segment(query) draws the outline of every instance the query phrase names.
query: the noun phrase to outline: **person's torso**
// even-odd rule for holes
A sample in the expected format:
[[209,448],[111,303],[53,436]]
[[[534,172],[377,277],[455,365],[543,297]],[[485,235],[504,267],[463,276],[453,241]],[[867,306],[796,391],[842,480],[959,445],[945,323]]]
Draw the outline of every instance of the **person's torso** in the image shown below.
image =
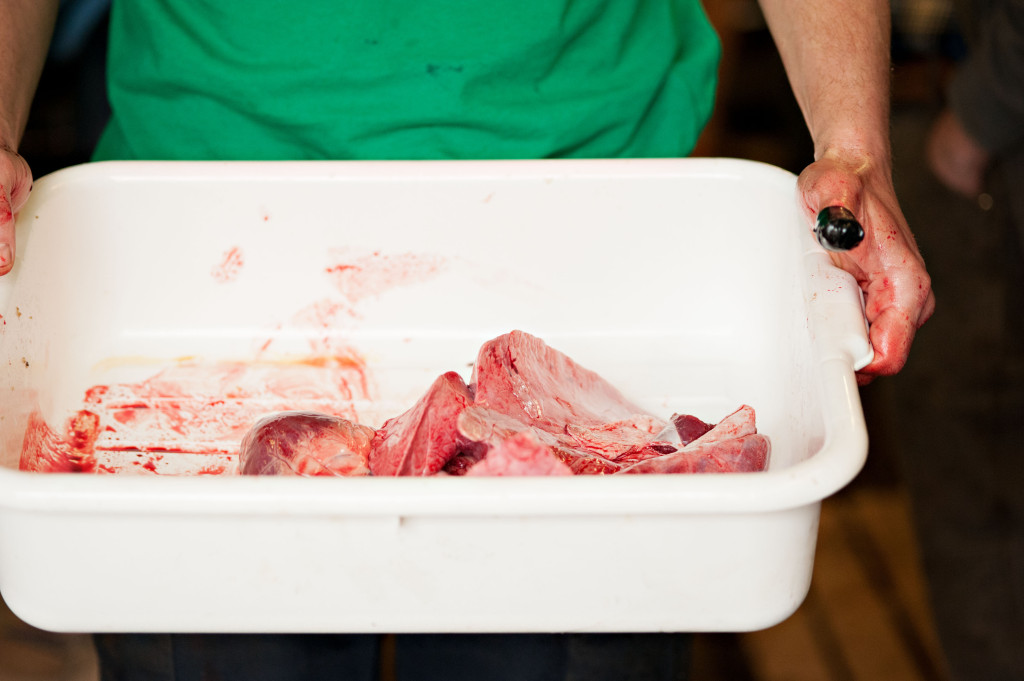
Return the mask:
[[425,159],[676,156],[688,154],[712,109],[719,43],[697,0],[494,0],[485,3],[462,0],[368,0],[340,3],[321,0],[293,4],[267,0],[132,0],[113,3],[108,84],[113,118],[96,152],[96,159]]

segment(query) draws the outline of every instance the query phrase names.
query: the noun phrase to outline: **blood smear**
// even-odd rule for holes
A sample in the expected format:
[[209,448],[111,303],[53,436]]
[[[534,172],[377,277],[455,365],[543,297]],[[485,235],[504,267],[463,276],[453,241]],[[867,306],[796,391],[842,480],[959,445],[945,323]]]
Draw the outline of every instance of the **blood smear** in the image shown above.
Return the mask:
[[81,407],[57,427],[46,422],[40,413],[33,413],[24,439],[20,469],[35,472],[72,472],[177,474],[215,474],[236,472],[239,445],[247,430],[264,414],[293,410],[312,410],[358,421],[360,406],[371,400],[365,366],[357,356],[351,355],[340,357],[319,357],[298,362],[260,363],[226,362],[179,362],[140,382],[96,385],[84,392]]
[[369,297],[378,295],[391,289],[424,281],[438,274],[446,263],[441,256],[411,253],[385,254],[378,251],[367,254],[350,254],[340,249],[334,249],[331,254],[336,262],[325,269],[336,289],[352,304]]
[[[330,250],[325,270],[338,295],[300,308],[286,324],[292,328],[318,330],[309,339],[311,359],[289,363],[261,362],[177,363],[140,382],[96,385],[85,392],[80,409],[58,425],[47,423],[39,413],[33,415],[24,439],[20,468],[38,472],[73,472],[176,474],[215,474],[236,472],[240,439],[261,416],[275,412],[301,410],[325,413],[360,422],[359,405],[370,401],[369,386],[364,362],[337,333],[338,329],[359,316],[358,303],[387,291],[425,281],[441,271],[446,261],[440,256],[409,253],[355,252],[342,248]],[[228,283],[238,278],[245,263],[241,247],[228,249],[210,273],[217,282]],[[261,344],[259,355],[266,353],[273,342],[273,338]],[[82,429],[96,419],[94,436]]]
[[212,269],[211,274],[215,280],[221,283],[227,283],[238,278],[244,263],[243,253],[239,247],[234,247],[223,254],[221,261]]

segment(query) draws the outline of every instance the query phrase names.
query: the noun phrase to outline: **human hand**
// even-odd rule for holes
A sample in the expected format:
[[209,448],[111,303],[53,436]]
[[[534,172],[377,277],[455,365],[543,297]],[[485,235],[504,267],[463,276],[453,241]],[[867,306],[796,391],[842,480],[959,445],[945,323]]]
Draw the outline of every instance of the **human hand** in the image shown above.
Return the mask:
[[0,276],[7,274],[13,268],[15,253],[15,239],[14,216],[27,199],[32,186],[32,174],[27,162],[11,148],[0,144]]
[[869,383],[875,376],[895,374],[905,365],[916,330],[933,314],[935,302],[923,260],[896,199],[888,165],[868,156],[827,152],[821,158],[806,168],[797,179],[802,206],[811,226],[822,208],[834,205],[844,206],[854,214],[865,230],[864,241],[848,252],[829,252],[835,264],[853,275],[865,294],[865,310],[874,357],[871,363],[858,373],[858,383]]
[[946,109],[938,117],[930,130],[926,144],[926,159],[931,170],[938,180],[949,189],[968,198],[974,199],[982,193],[985,173],[991,160],[991,155],[972,138],[951,110]]

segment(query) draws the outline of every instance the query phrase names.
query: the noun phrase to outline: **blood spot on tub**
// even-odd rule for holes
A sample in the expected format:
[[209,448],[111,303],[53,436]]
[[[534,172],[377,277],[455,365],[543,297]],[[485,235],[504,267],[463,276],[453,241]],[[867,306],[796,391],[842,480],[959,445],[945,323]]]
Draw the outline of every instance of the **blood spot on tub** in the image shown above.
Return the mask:
[[211,270],[211,276],[220,283],[227,283],[238,278],[245,261],[240,247],[235,246],[224,253],[220,262]]
[[114,420],[123,425],[131,424],[135,418],[136,413],[134,409],[121,409],[113,413]]
[[435,276],[443,269],[445,262],[443,257],[432,254],[407,253],[387,254],[376,251],[366,254],[353,254],[337,249],[330,253],[335,262],[325,269],[335,288],[351,303],[356,303],[370,297],[377,296],[389,290],[423,282]]
[[[335,331],[343,327],[346,320],[359,317],[358,313],[349,305],[345,305],[335,300],[325,299],[313,303],[303,308],[293,315],[290,321],[290,326],[307,332],[307,338],[312,356],[344,355],[349,353],[350,349],[345,341]],[[263,352],[272,345],[274,338],[263,345]]]
[[19,319],[22,315],[22,311],[21,313],[20,307],[16,306],[15,310],[17,318],[18,317]]
[[103,385],[96,385],[86,390],[84,400],[86,404],[95,404],[100,402],[109,391],[109,386]]
[[326,268],[326,272],[329,274],[334,274],[348,270],[357,269],[355,270],[361,269],[356,265],[351,265],[339,264],[341,265],[336,265]]

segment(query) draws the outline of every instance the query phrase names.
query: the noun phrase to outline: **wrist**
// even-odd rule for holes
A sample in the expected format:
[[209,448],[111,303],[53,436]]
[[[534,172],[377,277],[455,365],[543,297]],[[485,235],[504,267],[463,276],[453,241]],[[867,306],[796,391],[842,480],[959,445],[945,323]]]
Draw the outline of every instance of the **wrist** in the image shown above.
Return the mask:
[[9,138],[1,134],[0,135],[0,153],[7,153],[13,155],[18,156],[17,145]]
[[815,149],[815,161],[827,160],[845,167],[858,174],[863,174],[873,172],[881,172],[887,177],[891,175],[891,153],[888,138],[847,136],[830,140],[830,142]]
[[889,168],[891,158],[889,109],[887,97],[873,97],[866,94],[843,102],[833,102],[827,109],[829,115],[822,120],[810,120],[809,125],[815,149],[815,161],[826,158],[845,159],[855,163],[858,159],[866,159]]

